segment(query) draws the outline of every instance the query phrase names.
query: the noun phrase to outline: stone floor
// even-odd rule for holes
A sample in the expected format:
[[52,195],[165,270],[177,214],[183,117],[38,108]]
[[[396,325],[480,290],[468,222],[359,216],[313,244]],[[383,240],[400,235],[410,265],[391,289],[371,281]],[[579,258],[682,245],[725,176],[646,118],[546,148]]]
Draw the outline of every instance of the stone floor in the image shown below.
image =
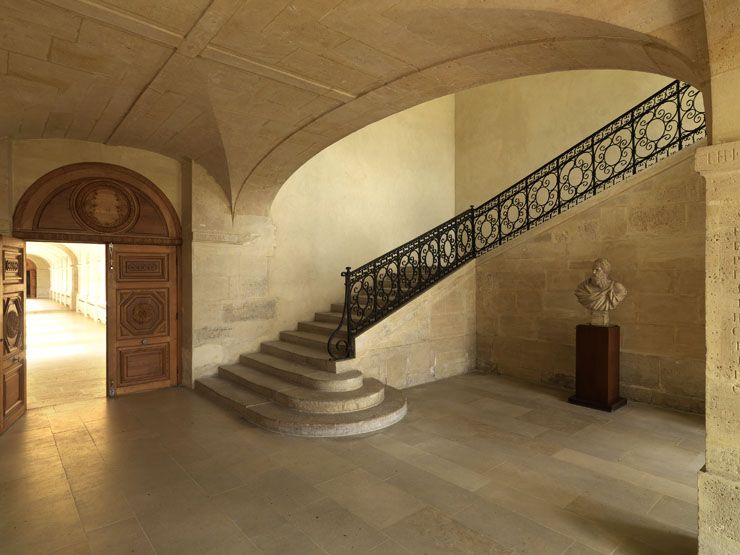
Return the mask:
[[111,400],[99,399],[33,410],[0,439],[0,552],[5,553],[231,553],[320,554],[481,553],[576,554],[599,553],[696,553],[696,475],[703,462],[704,431],[701,417],[632,404],[612,415],[566,404],[562,393],[497,377],[471,374],[408,390],[409,414],[405,421],[383,432],[356,439],[311,440],[279,436],[259,430],[187,389],[179,388]]
[[58,303],[45,299],[27,299],[27,371],[28,407],[33,408],[49,406],[85,399],[105,397],[106,349],[106,326],[71,310]]

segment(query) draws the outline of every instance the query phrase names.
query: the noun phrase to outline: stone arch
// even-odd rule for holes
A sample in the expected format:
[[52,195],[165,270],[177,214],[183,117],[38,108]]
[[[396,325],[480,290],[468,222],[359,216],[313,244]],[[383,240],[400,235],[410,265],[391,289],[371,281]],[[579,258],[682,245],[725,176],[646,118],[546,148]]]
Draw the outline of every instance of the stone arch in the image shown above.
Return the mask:
[[690,83],[699,88],[708,99],[708,77],[706,64],[689,57],[676,46],[648,34],[595,19],[541,11],[509,9],[496,11],[503,17],[559,29],[556,36],[540,39],[513,41],[507,45],[488,46],[434,64],[398,78],[349,100],[313,119],[280,140],[251,168],[241,186],[234,194],[234,213],[267,215],[278,190],[292,174],[306,162],[327,147],[363,127],[406,109],[428,101],[482,85],[513,78],[552,72],[585,69],[620,69],[660,74]]
[[33,241],[45,241],[166,245],[179,245],[181,241],[181,229],[178,217],[171,203],[156,185],[139,173],[115,164],[86,162],[62,166],[40,177],[26,190],[16,206],[13,218],[13,233],[16,237]]

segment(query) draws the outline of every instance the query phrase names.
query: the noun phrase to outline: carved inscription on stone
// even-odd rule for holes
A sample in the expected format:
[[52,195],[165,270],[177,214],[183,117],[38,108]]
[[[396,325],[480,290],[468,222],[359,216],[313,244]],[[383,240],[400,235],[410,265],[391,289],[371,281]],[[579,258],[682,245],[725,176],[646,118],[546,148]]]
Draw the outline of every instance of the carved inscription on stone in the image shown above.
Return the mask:
[[89,229],[103,233],[118,233],[126,231],[134,225],[138,217],[139,208],[137,200],[127,187],[115,181],[99,179],[85,182],[77,188],[72,197],[72,211],[78,223]]

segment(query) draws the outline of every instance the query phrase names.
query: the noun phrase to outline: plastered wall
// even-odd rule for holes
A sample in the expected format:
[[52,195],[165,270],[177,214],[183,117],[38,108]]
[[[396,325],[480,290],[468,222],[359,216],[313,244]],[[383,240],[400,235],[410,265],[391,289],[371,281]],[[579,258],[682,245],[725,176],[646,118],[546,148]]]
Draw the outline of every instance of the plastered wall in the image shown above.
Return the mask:
[[273,203],[271,215],[276,231],[276,247],[271,269],[270,287],[277,300],[277,330],[293,328],[298,320],[313,319],[314,311],[327,311],[331,302],[343,302],[344,282],[339,273],[347,266],[357,267],[426,231],[454,215],[455,176],[454,97],[450,96],[421,105],[381,121],[353,134],[319,154],[298,170],[281,189]]
[[704,242],[705,210],[703,182],[693,170],[693,146],[616,186],[478,259],[477,285],[477,335],[478,367],[536,382],[573,389],[575,361],[575,325],[589,322],[588,312],[579,305],[573,294],[576,285],[589,274],[593,259],[606,256],[612,264],[612,277],[627,286],[627,299],[612,313],[611,322],[621,327],[621,391],[626,398],[697,412],[704,410],[705,337],[704,332]]
[[197,165],[192,165],[192,295],[194,309],[192,327],[192,370],[185,373],[186,382],[216,370],[218,364],[235,361],[241,353],[257,351],[261,342],[276,339],[280,331],[295,328],[298,321],[313,319],[314,312],[329,310],[329,303],[342,301],[343,281],[339,274],[345,266],[362,264],[454,215],[454,98],[447,97],[412,109],[372,125],[331,146],[299,169],[280,190],[269,217],[237,214],[233,220],[224,194],[213,178]]
[[456,94],[456,207],[458,212],[467,209],[470,204],[478,205],[505,189],[669,83],[671,79],[659,75],[629,71],[607,70],[585,70],[544,74],[502,81]]

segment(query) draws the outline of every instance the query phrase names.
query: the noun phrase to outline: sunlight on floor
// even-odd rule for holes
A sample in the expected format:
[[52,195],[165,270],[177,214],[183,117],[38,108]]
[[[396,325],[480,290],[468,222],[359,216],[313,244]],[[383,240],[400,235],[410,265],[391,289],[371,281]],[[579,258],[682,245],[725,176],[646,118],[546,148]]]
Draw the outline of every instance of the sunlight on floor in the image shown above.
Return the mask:
[[106,330],[105,325],[78,314],[55,302],[43,299],[27,299],[27,308],[28,408],[35,408],[105,396],[106,340]]

